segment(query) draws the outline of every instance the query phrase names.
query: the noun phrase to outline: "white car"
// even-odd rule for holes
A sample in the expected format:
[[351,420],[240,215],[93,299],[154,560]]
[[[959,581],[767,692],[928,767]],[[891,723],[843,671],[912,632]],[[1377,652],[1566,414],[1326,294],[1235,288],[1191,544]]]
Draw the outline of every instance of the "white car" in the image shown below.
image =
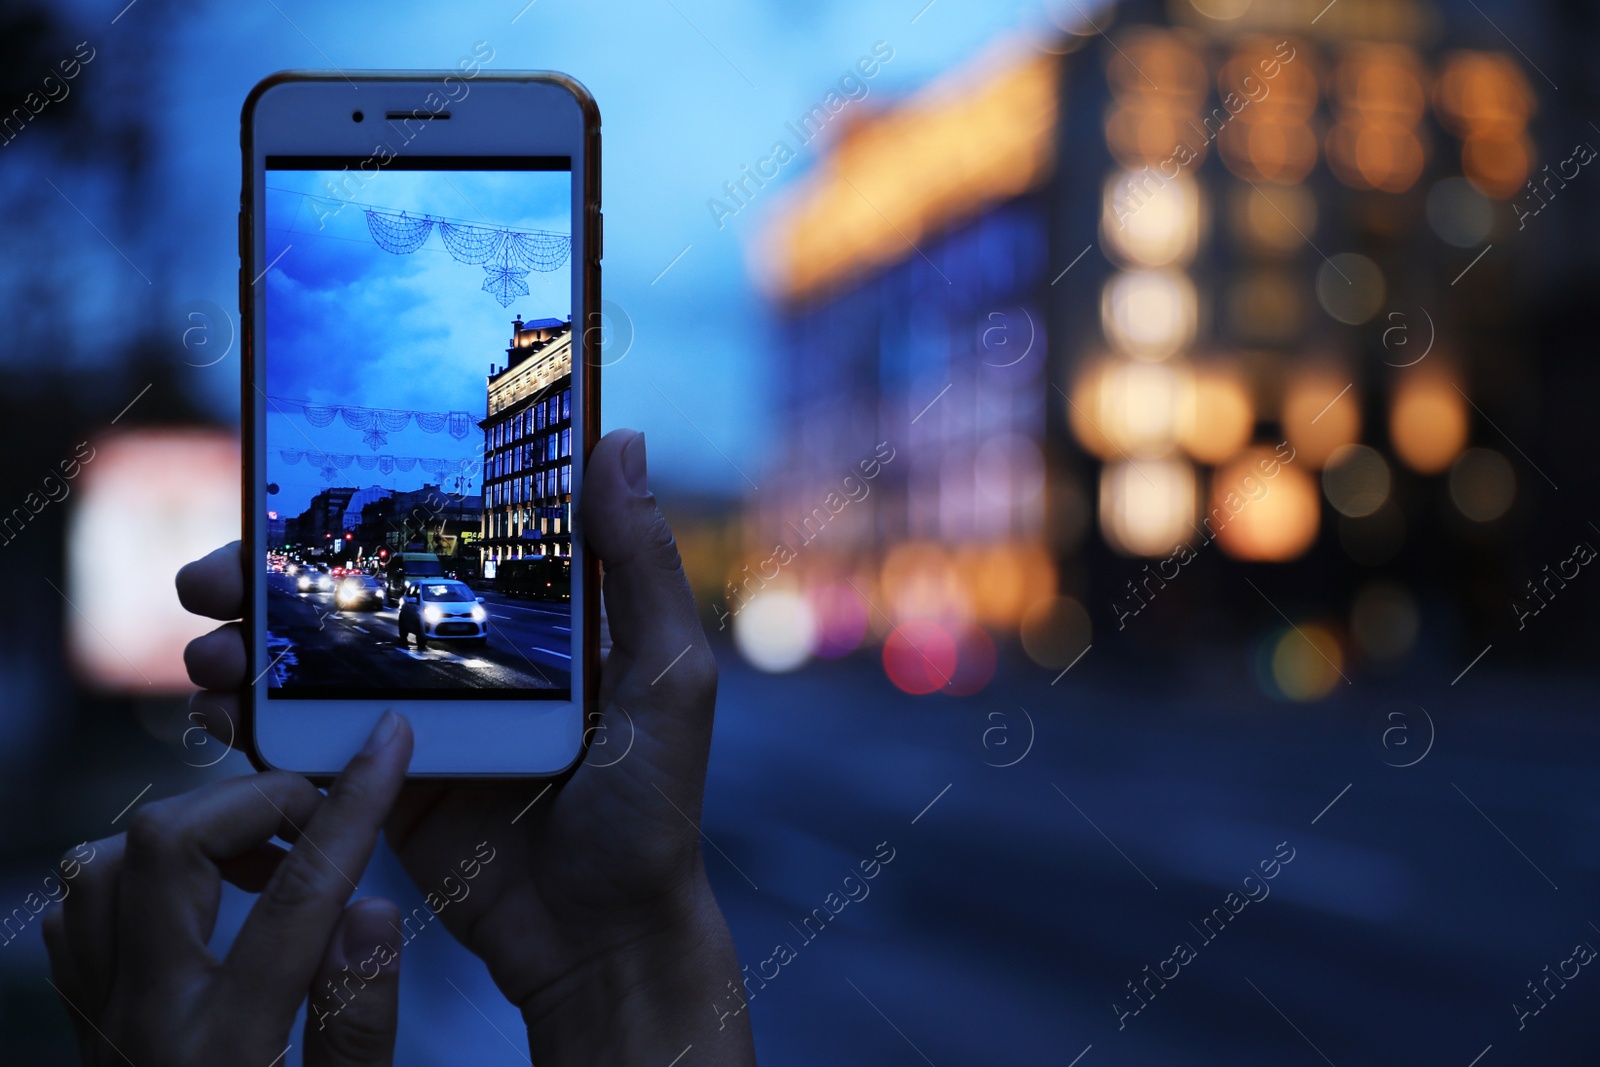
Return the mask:
[[418,648],[423,650],[431,639],[463,640],[478,646],[486,645],[489,632],[488,614],[481,601],[465,583],[453,579],[422,578],[408,588],[400,606],[398,616],[398,643],[406,646],[409,634],[416,634]]

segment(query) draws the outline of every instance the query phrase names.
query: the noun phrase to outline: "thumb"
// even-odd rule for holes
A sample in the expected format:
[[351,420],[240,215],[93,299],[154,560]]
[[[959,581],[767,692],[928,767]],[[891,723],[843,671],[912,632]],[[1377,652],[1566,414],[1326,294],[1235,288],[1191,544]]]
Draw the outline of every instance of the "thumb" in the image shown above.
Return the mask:
[[647,484],[647,454],[644,434],[623,428],[609,433],[596,445],[585,468],[580,517],[588,543],[603,564],[605,609],[613,645],[608,665],[622,666],[628,676],[621,684],[627,690],[652,689],[652,697],[700,695],[708,685],[714,686],[715,664],[705,640],[674,538]]
[[387,900],[367,898],[348,905],[328,945],[310,994],[304,1033],[303,1063],[308,1067],[388,1067],[392,1064],[396,1037],[399,993],[399,955],[401,938],[396,934],[399,909]]

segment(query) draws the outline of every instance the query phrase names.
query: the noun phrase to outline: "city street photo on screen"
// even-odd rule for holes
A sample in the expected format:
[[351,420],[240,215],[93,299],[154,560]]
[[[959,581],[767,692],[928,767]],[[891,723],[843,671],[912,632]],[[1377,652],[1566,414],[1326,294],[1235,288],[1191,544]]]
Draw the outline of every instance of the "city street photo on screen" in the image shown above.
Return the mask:
[[265,550],[268,696],[276,699],[571,699],[573,455],[580,447],[573,434],[571,175],[567,157],[391,160],[381,168],[361,159],[268,156],[265,177],[264,318]]

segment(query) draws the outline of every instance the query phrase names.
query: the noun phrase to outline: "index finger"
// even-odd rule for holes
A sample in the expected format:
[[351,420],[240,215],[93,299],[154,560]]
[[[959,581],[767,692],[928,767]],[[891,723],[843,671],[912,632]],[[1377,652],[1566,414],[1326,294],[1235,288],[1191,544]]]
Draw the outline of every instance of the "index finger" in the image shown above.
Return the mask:
[[239,1001],[225,1010],[271,1018],[283,1012],[292,1019],[324,956],[327,944],[375,848],[380,830],[402,787],[412,751],[413,737],[408,721],[389,710],[379,721],[364,747],[343,769],[287,856],[283,858],[248,915],[223,964],[227,985]]
[[181,568],[176,577],[176,586],[180,602],[185,609],[193,613],[221,620],[236,620],[242,615],[244,578],[241,542],[236,540]]

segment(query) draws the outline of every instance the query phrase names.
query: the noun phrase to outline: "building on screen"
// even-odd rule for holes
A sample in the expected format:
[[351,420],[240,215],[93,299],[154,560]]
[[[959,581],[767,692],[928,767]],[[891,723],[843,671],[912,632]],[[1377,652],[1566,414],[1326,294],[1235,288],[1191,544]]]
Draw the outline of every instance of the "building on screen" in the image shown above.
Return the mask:
[[483,577],[492,578],[498,561],[531,557],[567,557],[571,555],[572,486],[572,336],[570,320],[547,318],[524,322],[520,317],[513,322],[513,333],[504,364],[491,364],[488,385],[487,417],[479,425],[484,430],[482,535],[478,542]]

